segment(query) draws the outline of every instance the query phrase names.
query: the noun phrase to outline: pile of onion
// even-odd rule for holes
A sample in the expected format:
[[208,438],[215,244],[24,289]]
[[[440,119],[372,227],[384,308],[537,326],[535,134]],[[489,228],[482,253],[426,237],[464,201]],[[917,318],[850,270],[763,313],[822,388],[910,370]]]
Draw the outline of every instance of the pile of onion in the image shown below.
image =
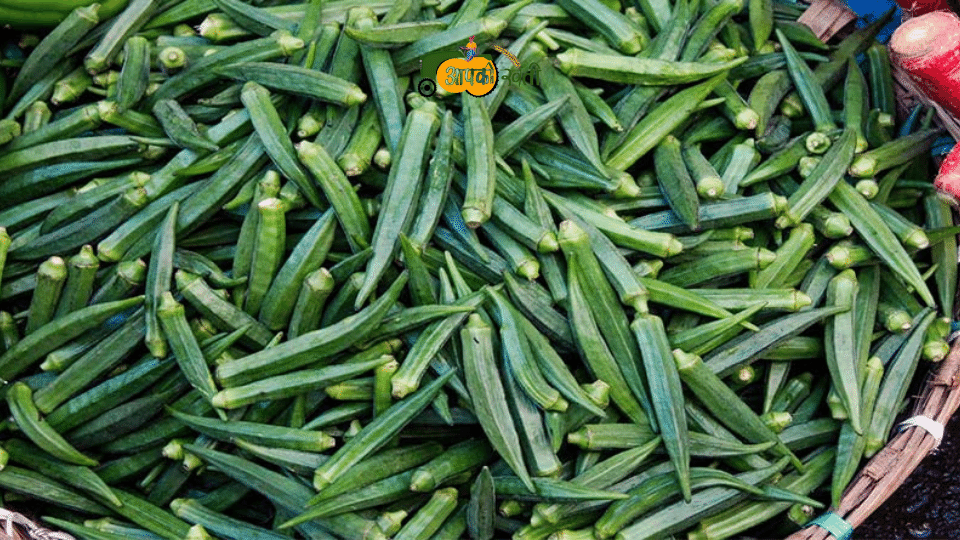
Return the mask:
[[[955,117],[960,118],[960,17],[949,11],[934,11],[908,20],[898,27],[890,38],[890,48],[893,58],[930,99],[936,102]],[[941,166],[935,184],[938,190],[960,200],[960,145],[956,145]]]

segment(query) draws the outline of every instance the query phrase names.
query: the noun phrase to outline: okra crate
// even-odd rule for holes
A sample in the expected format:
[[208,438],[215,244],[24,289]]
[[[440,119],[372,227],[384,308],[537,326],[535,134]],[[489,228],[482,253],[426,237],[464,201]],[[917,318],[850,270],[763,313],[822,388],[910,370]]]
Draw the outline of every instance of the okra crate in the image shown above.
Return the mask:
[[14,0],[0,0],[0,19],[16,28],[4,36],[0,133],[0,389],[6,410],[0,432],[0,487],[5,505],[77,538],[428,540],[715,539],[823,533],[808,521],[831,509],[856,526],[934,445],[934,436],[914,426],[887,442],[914,383],[940,362],[917,412],[943,424],[957,407],[954,389],[960,354],[948,352],[957,285],[957,242],[951,205],[933,191],[930,153],[943,135],[932,109],[899,96],[885,48],[875,40],[892,13],[854,29],[839,17],[813,31],[804,22],[826,16],[823,6],[768,0],[365,1],[131,0],[116,16],[103,16],[96,4],[77,7],[54,28],[10,13]]

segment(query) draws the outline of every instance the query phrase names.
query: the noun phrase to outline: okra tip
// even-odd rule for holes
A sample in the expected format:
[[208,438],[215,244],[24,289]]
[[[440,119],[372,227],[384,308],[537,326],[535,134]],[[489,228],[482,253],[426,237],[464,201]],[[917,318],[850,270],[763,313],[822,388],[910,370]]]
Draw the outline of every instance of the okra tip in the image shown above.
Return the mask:
[[466,327],[469,329],[485,329],[489,330],[489,327],[480,315],[476,313],[472,313],[467,320]]
[[569,402],[564,398],[560,395],[558,393],[556,399],[547,407],[547,410],[562,413],[566,412],[569,408]]
[[925,343],[923,347],[923,357],[929,361],[934,362],[938,362],[944,359],[949,354],[950,348],[948,343],[942,340],[933,340]]
[[624,298],[625,303],[629,305],[638,313],[649,313],[649,293],[645,294],[637,294],[627,298]]
[[757,375],[756,369],[749,365],[745,365],[738,368],[731,378],[737,385],[746,385],[751,383],[756,379]]
[[808,151],[815,154],[823,154],[828,150],[832,142],[829,136],[820,132],[812,132],[805,140],[805,145]]
[[903,239],[903,243],[908,246],[918,249],[924,249],[929,247],[930,243],[926,233],[918,229],[911,232]]
[[848,171],[850,175],[857,178],[861,178],[873,176],[876,171],[877,160],[871,156],[859,155],[850,166]]
[[605,409],[609,406],[610,400],[610,385],[602,380],[599,379],[592,383],[580,385],[592,403],[601,409]]
[[367,98],[367,94],[358,88],[352,88],[345,97],[344,101],[347,107],[363,104]]
[[161,452],[164,457],[171,460],[182,460],[184,456],[183,439],[173,439],[163,447]]
[[678,239],[672,235],[670,235],[666,242],[665,257],[670,257],[679,254],[683,251],[684,247],[682,242]]
[[295,36],[286,30],[277,30],[270,36],[275,38],[284,55],[288,56],[297,51],[304,48],[305,42],[301,39]]
[[42,263],[41,264],[38,269],[38,276],[47,279],[58,281],[66,280],[67,276],[67,267],[65,261],[60,256],[52,256]]
[[567,434],[567,443],[578,446],[582,448],[589,448],[590,444],[590,439],[586,429],[583,429],[573,432]]
[[574,222],[570,220],[563,220],[558,227],[560,244],[568,243],[573,244],[579,241],[583,241],[587,236],[585,231]]
[[175,316],[179,313],[184,313],[184,306],[178,302],[176,300],[170,291],[165,291],[160,295],[157,311],[158,316],[164,317],[169,316]]
[[757,251],[757,269],[761,270],[767,267],[775,261],[776,261],[777,257],[776,253],[770,250],[763,248],[759,248]]
[[752,109],[748,108],[737,113],[735,117],[735,125],[738,129],[747,130],[752,130],[756,128],[759,122],[759,114]]
[[804,308],[812,305],[813,301],[809,295],[802,291],[796,290],[793,295],[793,301],[794,310],[797,311]]
[[619,199],[629,199],[638,197],[641,192],[640,188],[634,179],[630,174],[623,171],[608,171],[608,173],[616,182],[616,188],[611,192],[611,197]]
[[337,162],[347,177],[357,176],[364,172],[369,163],[368,161],[360,159],[360,157],[353,153],[346,153],[337,158]]
[[871,200],[879,194],[880,187],[876,180],[872,178],[866,178],[856,182],[855,189],[866,199]]
[[425,493],[432,491],[436,486],[436,480],[430,472],[422,469],[420,470],[416,470],[411,477],[410,490],[414,492]]
[[119,106],[115,101],[109,100],[101,100],[89,109],[91,114],[96,114],[97,118],[108,118],[119,113]]
[[179,47],[166,47],[161,50],[158,56],[158,60],[163,67],[168,70],[176,70],[185,67],[187,63],[187,57],[185,52]]
[[901,310],[897,310],[889,314],[885,322],[885,326],[892,332],[905,332],[912,328],[912,319],[907,312]]
[[712,200],[720,198],[725,192],[725,187],[720,177],[713,176],[703,178],[697,183],[696,188],[699,195],[704,198]]
[[823,233],[827,238],[836,239],[847,237],[853,233],[853,228],[849,220],[845,215],[838,213],[833,213],[823,222]]
[[784,411],[770,411],[761,417],[767,426],[776,433],[780,433],[781,432],[792,423],[793,419],[792,415],[788,412]]
[[181,269],[177,269],[174,274],[174,278],[178,290],[183,290],[200,280],[200,276]]
[[537,249],[539,253],[553,253],[559,250],[560,248],[556,235],[551,232],[547,232],[539,241],[537,245]]
[[579,56],[580,51],[573,49],[568,49],[563,52],[556,55],[557,66],[564,74],[569,74],[576,62],[576,57]]
[[462,217],[467,226],[472,229],[475,229],[479,227],[488,220],[490,216],[490,212],[474,206],[462,208]]
[[214,540],[207,530],[200,524],[196,524],[191,526],[186,535],[184,540]]
[[695,367],[698,363],[702,363],[701,357],[695,354],[686,352],[679,348],[672,351],[673,356],[678,368],[682,373]]
[[391,393],[395,399],[401,399],[414,392],[419,388],[419,383],[414,380],[408,380],[402,377],[395,377],[391,381]]
[[229,402],[229,389],[223,389],[218,392],[212,396],[210,401],[212,406],[217,409],[228,409],[232,408]]
[[778,229],[785,229],[794,226],[798,223],[796,219],[788,213],[778,217],[775,222],[775,227]]
[[294,145],[300,159],[303,159],[316,156],[320,153],[318,145],[307,140],[303,140]]
[[529,259],[524,261],[517,267],[516,272],[520,276],[524,277],[530,281],[536,280],[540,275],[539,271],[540,267],[539,262],[535,259]]
[[89,5],[76,8],[74,12],[81,17],[95,23],[99,21],[99,11],[102,6],[100,3],[93,3]]
[[530,526],[537,528],[547,526],[553,523],[543,515],[539,510],[540,504],[534,507],[534,510],[530,517]]

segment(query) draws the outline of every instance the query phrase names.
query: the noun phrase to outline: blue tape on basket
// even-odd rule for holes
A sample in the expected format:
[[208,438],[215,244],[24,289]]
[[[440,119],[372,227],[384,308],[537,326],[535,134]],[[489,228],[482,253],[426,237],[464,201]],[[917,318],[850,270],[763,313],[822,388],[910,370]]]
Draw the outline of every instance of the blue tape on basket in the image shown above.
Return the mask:
[[944,156],[948,154],[952,149],[955,143],[951,142],[948,144],[934,145],[931,149],[931,155],[935,157],[938,156]]
[[944,135],[939,137],[934,140],[934,146],[947,145],[952,146],[955,142],[954,138],[948,135]]
[[816,525],[826,530],[838,540],[848,540],[852,537],[853,528],[848,522],[832,512],[828,512],[811,521],[808,525]]

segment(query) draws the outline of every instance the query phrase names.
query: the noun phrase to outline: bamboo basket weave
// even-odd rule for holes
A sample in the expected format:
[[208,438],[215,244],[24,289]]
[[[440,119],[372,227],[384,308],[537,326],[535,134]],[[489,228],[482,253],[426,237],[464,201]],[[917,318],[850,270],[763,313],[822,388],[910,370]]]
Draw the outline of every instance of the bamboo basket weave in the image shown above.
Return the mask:
[[0,540],[77,540],[73,536],[66,533],[49,530],[39,526],[29,518],[21,514],[0,508]]
[[[838,507],[829,509],[856,529],[901,486],[917,467],[937,446],[935,437],[923,428],[908,427],[902,429],[889,440],[883,449],[865,464],[847,487]],[[955,340],[948,356],[927,375],[920,394],[916,396],[909,416],[925,416],[945,426],[960,405],[960,340]],[[918,103],[935,109],[937,122],[956,140],[960,140],[960,122],[923,94],[896,64],[892,62],[899,117],[904,119]],[[809,26],[824,40],[847,27],[857,16],[841,0],[815,0],[800,21]],[[789,536],[786,540],[826,540],[834,538],[828,531],[818,526],[809,526]]]

